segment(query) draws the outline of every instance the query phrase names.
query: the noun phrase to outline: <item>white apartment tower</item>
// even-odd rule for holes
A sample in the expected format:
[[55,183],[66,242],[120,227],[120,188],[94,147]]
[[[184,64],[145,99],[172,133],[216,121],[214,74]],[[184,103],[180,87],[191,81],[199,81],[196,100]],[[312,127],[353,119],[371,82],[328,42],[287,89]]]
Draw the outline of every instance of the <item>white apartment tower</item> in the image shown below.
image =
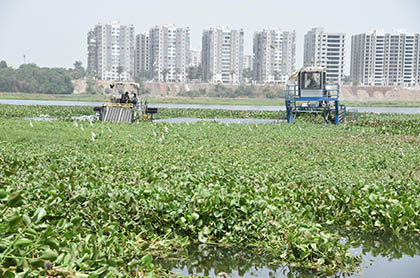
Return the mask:
[[290,75],[295,71],[296,57],[296,35],[295,31],[284,31],[280,29],[270,29],[254,33],[253,46],[254,59],[253,64],[253,79],[258,82],[263,83],[285,83]]
[[134,68],[135,76],[140,76],[138,77],[146,78],[150,76],[150,57],[149,36],[149,32],[144,32],[146,33],[138,34],[136,37],[135,57]]
[[87,72],[89,73],[96,74],[97,68],[98,59],[97,54],[98,54],[97,47],[96,38],[96,34],[94,29],[93,29],[88,32],[87,37],[88,52],[87,63]]
[[251,54],[245,54],[244,56],[244,60],[243,69],[248,69],[252,70],[253,68],[253,55]]
[[313,66],[326,68],[327,72],[327,81],[335,83],[342,83],[344,77],[345,55],[345,34],[341,33],[328,33],[324,32],[323,28],[314,28],[304,35],[304,66],[309,67]]
[[242,29],[238,30],[232,30],[227,27],[218,27],[216,28],[212,28],[203,31],[202,40],[202,80],[206,82],[217,83],[222,83],[237,84],[242,81],[242,77],[244,54],[244,33]]
[[419,68],[420,62],[420,34],[409,34],[402,30],[393,31],[392,33],[385,33],[381,31],[374,30],[369,33],[365,33],[354,35],[352,37],[351,64],[351,77],[353,81],[358,82],[363,85],[381,85],[385,86],[398,85],[404,85],[408,86],[420,83],[420,72]]
[[201,50],[190,49],[189,61],[188,66],[197,67],[201,65]]
[[190,48],[190,32],[189,28],[178,28],[173,25],[163,25],[159,26],[156,26],[150,30],[149,34],[150,48],[150,59],[149,63],[150,77],[159,82],[183,82],[186,80],[187,74],[186,70],[188,65],[188,60]]
[[112,80],[110,81],[120,80],[125,81],[133,79],[134,67],[134,25],[122,25],[117,21],[111,21],[105,24],[100,23],[95,26],[96,27],[88,32],[88,72],[96,75],[103,80]]

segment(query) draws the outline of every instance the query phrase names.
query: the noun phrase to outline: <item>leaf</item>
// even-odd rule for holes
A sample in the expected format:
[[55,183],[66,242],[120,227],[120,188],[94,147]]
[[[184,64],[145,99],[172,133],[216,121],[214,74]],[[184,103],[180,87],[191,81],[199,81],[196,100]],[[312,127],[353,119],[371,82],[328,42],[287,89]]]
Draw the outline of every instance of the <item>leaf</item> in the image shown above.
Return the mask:
[[63,260],[63,264],[65,265],[69,265],[70,262],[72,258],[71,254],[67,253],[69,254],[66,254]]
[[57,252],[50,249],[49,249],[47,250],[46,250],[40,258],[43,259],[51,261],[54,261],[58,256]]
[[14,215],[8,219],[8,224],[10,228],[11,228],[18,225],[19,224],[24,221],[24,218],[18,215]]
[[194,212],[194,213],[191,214],[193,220],[198,220],[200,216],[199,214]]
[[15,247],[25,247],[33,243],[33,241],[29,239],[25,238],[21,238],[17,240],[14,244]]
[[241,206],[240,210],[245,213],[249,212],[248,211],[247,207],[245,206]]
[[49,247],[58,251],[59,249],[59,243],[57,239],[55,238],[50,238],[45,241],[45,242]]
[[151,254],[147,254],[143,256],[140,260],[141,264],[145,265],[146,267],[150,267],[152,264],[153,258]]
[[202,243],[206,243],[207,242],[207,238],[204,236],[202,232],[199,232],[198,236],[198,240]]
[[16,192],[18,193],[14,193],[9,197],[6,205],[9,207],[18,207],[22,205],[23,203],[23,201],[22,192]]
[[35,223],[39,223],[47,214],[44,208],[38,208],[36,212],[35,213],[36,218]]
[[0,200],[6,198],[7,196],[7,192],[5,190],[1,189],[0,190]]
[[24,215],[23,216],[23,220],[25,224],[26,226],[27,224],[27,226],[31,224],[31,220],[29,216],[26,214]]
[[80,225],[82,218],[79,216],[75,216],[77,217],[73,217],[71,220],[71,224],[72,223],[77,226]]
[[92,272],[91,271],[91,275],[101,275],[107,272],[108,268],[108,266],[104,266],[100,268]]
[[14,278],[15,276],[13,272],[9,270],[7,271],[4,273],[3,272],[3,277],[6,278]]

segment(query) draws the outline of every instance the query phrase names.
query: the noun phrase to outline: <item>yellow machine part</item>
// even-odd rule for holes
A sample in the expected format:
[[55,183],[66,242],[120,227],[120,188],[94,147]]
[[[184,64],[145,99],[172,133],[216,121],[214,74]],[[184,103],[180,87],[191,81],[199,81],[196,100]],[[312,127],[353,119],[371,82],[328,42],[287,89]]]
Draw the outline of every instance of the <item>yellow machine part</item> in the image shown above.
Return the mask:
[[121,107],[132,108],[135,106],[131,103],[105,103],[101,106],[104,107]]

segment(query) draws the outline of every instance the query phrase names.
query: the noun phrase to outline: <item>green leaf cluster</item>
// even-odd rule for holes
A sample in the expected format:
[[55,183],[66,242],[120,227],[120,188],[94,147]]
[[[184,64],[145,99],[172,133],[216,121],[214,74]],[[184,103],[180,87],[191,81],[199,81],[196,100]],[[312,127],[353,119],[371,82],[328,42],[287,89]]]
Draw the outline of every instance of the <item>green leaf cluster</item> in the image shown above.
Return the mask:
[[[18,112],[6,112],[0,111],[0,272],[5,273],[37,273],[41,275],[90,275],[94,277],[134,277],[140,273],[154,272],[162,276],[151,258],[192,241],[222,244],[251,245],[273,255],[278,260],[291,266],[331,273],[338,271],[353,272],[360,263],[360,258],[350,256],[347,251],[352,242],[342,243],[345,231],[354,229],[376,236],[387,234],[397,235],[420,234],[420,137],[415,132],[420,116],[407,117],[413,122],[412,132],[379,133],[382,121],[406,121],[396,116],[376,115],[347,125],[327,126],[299,121],[295,124],[247,125],[209,123],[175,124],[140,122],[136,124],[82,123],[75,124],[69,121],[33,122],[32,126],[25,120],[17,119]],[[33,107],[23,113],[50,112],[57,108]],[[379,125],[366,124],[374,116]],[[395,129],[403,129],[407,126],[395,124]],[[62,108],[63,113],[74,113]]]

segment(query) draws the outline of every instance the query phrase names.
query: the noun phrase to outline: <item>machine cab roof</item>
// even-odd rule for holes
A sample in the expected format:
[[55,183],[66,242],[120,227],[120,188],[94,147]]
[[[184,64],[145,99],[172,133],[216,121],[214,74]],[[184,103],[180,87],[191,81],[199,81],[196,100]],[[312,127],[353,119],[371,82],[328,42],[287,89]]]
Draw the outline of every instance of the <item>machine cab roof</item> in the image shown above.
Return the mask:
[[326,72],[324,68],[318,67],[305,67],[295,72],[288,80],[297,83],[299,97],[317,97],[321,98],[325,96],[326,88],[325,90],[326,84]]

